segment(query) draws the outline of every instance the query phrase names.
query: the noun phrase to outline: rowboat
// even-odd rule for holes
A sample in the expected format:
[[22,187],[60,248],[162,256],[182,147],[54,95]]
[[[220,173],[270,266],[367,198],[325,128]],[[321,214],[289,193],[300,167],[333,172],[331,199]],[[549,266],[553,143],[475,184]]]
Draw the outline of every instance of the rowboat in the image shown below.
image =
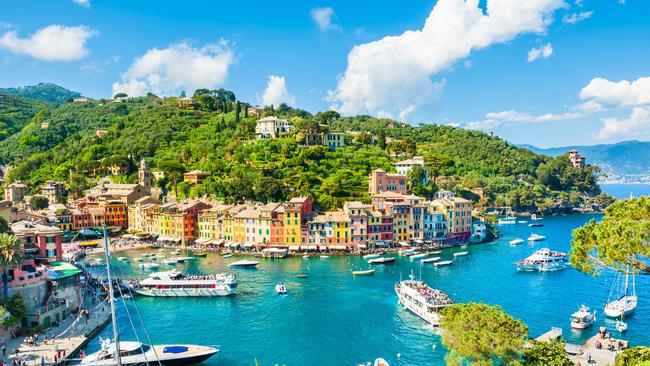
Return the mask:
[[419,262],[422,263],[426,263],[435,262],[439,260],[440,260],[441,257],[432,257],[430,258],[423,259]]
[[377,258],[368,260],[368,263],[371,264],[380,264],[391,263],[395,261],[395,258],[393,257],[379,257],[381,258]]
[[373,275],[375,271],[374,269],[369,269],[367,270],[362,270],[352,271],[352,275],[355,276],[364,276]]
[[444,266],[452,264],[454,262],[451,260],[446,260],[448,261],[443,261],[435,263],[434,262],[434,266],[438,267],[440,266]]

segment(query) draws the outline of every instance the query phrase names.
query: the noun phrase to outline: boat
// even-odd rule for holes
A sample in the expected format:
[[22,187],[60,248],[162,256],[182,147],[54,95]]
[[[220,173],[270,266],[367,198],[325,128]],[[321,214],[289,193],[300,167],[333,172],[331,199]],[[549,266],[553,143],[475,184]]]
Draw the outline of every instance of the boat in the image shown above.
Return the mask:
[[441,259],[441,257],[433,257],[429,258],[426,258],[421,260],[420,263],[428,263],[435,262]]
[[[117,365],[130,366],[148,364],[171,365],[189,365],[203,362],[220,351],[216,348],[198,345],[186,344],[151,345],[130,341],[120,341],[117,322],[113,284],[109,262],[107,268],[107,275],[109,290],[109,299],[113,329],[113,342],[108,339],[102,341],[102,346],[99,351],[89,354],[81,360],[80,365],[85,366],[113,366]],[[105,224],[104,226],[104,238],[105,254],[108,262],[109,250]]]
[[571,327],[574,329],[580,330],[588,328],[593,325],[596,320],[596,311],[590,312],[590,308],[582,304],[576,312],[571,315]]
[[378,258],[381,256],[378,254],[368,254],[361,257],[364,259],[371,259]]
[[366,270],[360,270],[352,271],[352,275],[355,276],[365,276],[372,275],[376,272],[375,271],[374,269],[370,269]]
[[520,224],[524,224],[529,222],[526,220],[518,220],[517,223]]
[[541,235],[540,235],[533,233],[527,240],[530,242],[540,241],[544,241],[546,238],[545,236]]
[[429,251],[425,253],[428,255],[436,255],[441,254],[441,251],[439,250],[435,250],[433,251]]
[[172,255],[176,255],[180,254],[180,250],[175,250],[171,252]]
[[368,260],[368,264],[382,264],[391,263],[395,261],[395,257],[378,257],[380,258],[376,258]]
[[417,259],[425,258],[428,255],[425,253],[418,253],[410,256],[410,260],[413,261]]
[[238,261],[228,264],[229,267],[254,267],[258,265],[260,263],[257,261],[245,260],[241,260],[239,261]]
[[516,218],[513,216],[505,215],[507,216],[502,217],[497,220],[497,224],[501,225],[516,224]]
[[621,293],[617,296],[615,300],[611,300],[613,293],[620,283],[621,281],[621,274],[620,271],[612,286],[609,297],[604,309],[605,315],[612,318],[619,318],[633,313],[637,306],[638,300],[636,293],[635,278],[632,273],[632,285],[630,290],[630,271],[628,267],[625,273],[625,278]]
[[524,243],[524,240],[519,238],[517,238],[510,241],[509,242],[510,245],[513,246],[515,246]]
[[222,256],[224,257],[222,258],[229,258],[233,256],[232,254],[227,254]]
[[207,257],[208,253],[197,253],[193,255],[196,257],[203,258]]
[[295,277],[302,279],[306,278],[309,276],[306,274],[299,274]]
[[176,259],[172,258],[168,259],[165,259],[161,261],[161,264],[168,265],[175,265],[179,262]]
[[557,251],[552,251],[548,248],[543,248],[536,251],[530,256],[517,262],[517,269],[521,271],[549,271],[560,270],[566,268],[567,259],[566,258],[566,253]]
[[149,275],[146,279],[139,281],[133,289],[136,293],[146,296],[159,297],[204,297],[227,296],[233,293],[237,286],[236,275],[227,273],[205,275],[187,275],[175,270],[170,271],[156,272]]
[[434,263],[434,266],[438,267],[441,266],[451,265],[453,262],[453,260],[445,260],[447,261],[442,261]]
[[326,259],[330,257],[331,256],[325,255],[320,255],[321,260],[322,259]]
[[538,221],[544,219],[542,218],[537,216],[536,214],[532,214],[531,216],[531,220],[534,221]]
[[615,327],[618,332],[623,333],[627,331],[628,327],[627,323],[621,320],[618,320],[616,323]]
[[277,294],[282,295],[287,294],[287,292],[286,287],[284,282],[280,282],[275,285],[275,290]]
[[179,263],[182,263],[187,261],[190,260],[195,259],[194,257],[186,256],[176,256],[171,258],[175,260]]
[[378,358],[374,361],[373,366],[390,366],[388,362],[382,358]]
[[143,262],[144,260],[144,259],[140,257],[137,257],[133,258],[134,261],[139,262]]
[[158,263],[152,262],[146,262],[148,263],[144,263],[140,264],[140,267],[144,269],[155,269],[159,267]]
[[404,256],[409,256],[415,253],[415,249],[400,249],[398,252],[399,255]]
[[310,258],[310,255],[306,254],[302,256],[303,259],[307,259]]
[[453,256],[456,257],[461,256],[465,256],[469,254],[469,252],[467,251],[463,251],[461,252],[457,252],[453,253]]
[[122,257],[118,257],[116,258],[120,261],[127,261],[127,257],[124,257],[120,256]]
[[541,223],[531,223],[527,226],[532,227],[542,227],[545,225]]
[[395,291],[398,297],[399,304],[403,305],[405,308],[430,324],[434,326],[439,326],[441,318],[439,312],[442,308],[452,305],[454,303],[447,294],[440,290],[431,288],[425,282],[415,280],[412,274],[409,280],[401,281],[395,284]]
[[130,300],[133,299],[133,296],[129,294],[125,294],[121,296],[122,298],[126,300]]

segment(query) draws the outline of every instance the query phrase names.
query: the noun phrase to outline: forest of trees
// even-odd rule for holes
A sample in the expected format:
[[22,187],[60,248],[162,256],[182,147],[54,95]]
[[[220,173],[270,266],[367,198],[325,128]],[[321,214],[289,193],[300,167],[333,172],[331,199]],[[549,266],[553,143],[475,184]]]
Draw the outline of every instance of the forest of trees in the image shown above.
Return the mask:
[[[417,176],[410,176],[415,194],[429,195],[440,187],[460,192],[464,189],[480,187],[487,193],[486,203],[504,204],[506,199],[516,208],[528,210],[546,209],[561,201],[577,204],[600,193],[596,181],[597,167],[573,169],[565,157],[550,158],[516,146],[485,133],[432,124],[412,126],[391,120],[366,116],[342,117],[332,110],[315,114],[285,105],[264,107],[262,115],[276,115],[290,120],[296,127],[292,133],[279,139],[259,141],[254,138],[255,119],[247,113],[249,104],[238,100],[232,91],[200,89],[193,94],[194,105],[190,108],[178,108],[176,98],[160,98],[154,95],[123,100],[100,100],[83,103],[48,104],[20,99],[26,106],[17,105],[13,113],[22,113],[16,126],[0,144],[0,163],[14,166],[6,180],[24,180],[35,186],[49,179],[66,181],[73,194],[79,194],[92,183],[88,174],[93,168],[115,164],[126,167],[129,174],[115,179],[127,182],[137,182],[137,162],[144,157],[150,166],[165,173],[165,178],[157,182],[159,186],[182,197],[212,195],[231,202],[249,199],[261,201],[281,200],[298,195],[309,195],[325,209],[340,207],[345,200],[367,201],[367,174],[378,167],[391,172],[393,162],[416,155],[423,155],[427,164],[424,170],[412,173],[432,177],[427,185],[418,184]],[[321,146],[301,147],[305,133],[325,131],[346,132],[347,146],[334,150]],[[198,168],[212,174],[196,188],[182,182],[182,172]],[[102,138],[95,135],[98,130],[108,131]],[[49,122],[49,128],[41,128],[41,122]],[[6,117],[3,110],[0,120]]]

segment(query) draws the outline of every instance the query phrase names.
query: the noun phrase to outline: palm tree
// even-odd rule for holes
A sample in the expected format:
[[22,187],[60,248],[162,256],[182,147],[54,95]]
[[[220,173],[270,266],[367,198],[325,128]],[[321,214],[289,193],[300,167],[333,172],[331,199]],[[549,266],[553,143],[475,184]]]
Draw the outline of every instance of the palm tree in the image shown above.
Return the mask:
[[0,236],[0,267],[3,272],[2,278],[3,284],[3,294],[4,298],[8,298],[8,281],[7,270],[14,268],[22,264],[24,259],[24,251],[20,239],[15,235],[6,233],[2,233]]

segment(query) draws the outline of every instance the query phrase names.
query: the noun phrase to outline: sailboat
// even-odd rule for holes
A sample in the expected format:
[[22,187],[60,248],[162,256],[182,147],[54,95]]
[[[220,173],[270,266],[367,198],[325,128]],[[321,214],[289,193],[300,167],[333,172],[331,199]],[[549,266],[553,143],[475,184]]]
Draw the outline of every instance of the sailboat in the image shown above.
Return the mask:
[[611,298],[617,283],[620,278],[620,272],[613,285],[609,295],[608,302],[605,306],[604,310],[606,316],[613,318],[617,318],[633,313],[637,305],[637,301],[638,299],[636,295],[635,278],[632,273],[631,290],[630,287],[630,270],[628,266],[625,273],[625,280],[623,290],[621,294],[616,299],[612,301]]
[[102,346],[100,351],[88,355],[82,359],[81,365],[88,366],[131,366],[148,364],[167,365],[188,365],[203,362],[220,351],[215,348],[204,346],[188,344],[150,345],[132,341],[120,341],[116,320],[115,300],[111,278],[108,243],[106,232],[106,226],[104,226],[104,242],[107,267],[107,276],[109,287],[109,298],[111,309],[112,324],[114,340],[112,342],[108,339],[101,342]]

